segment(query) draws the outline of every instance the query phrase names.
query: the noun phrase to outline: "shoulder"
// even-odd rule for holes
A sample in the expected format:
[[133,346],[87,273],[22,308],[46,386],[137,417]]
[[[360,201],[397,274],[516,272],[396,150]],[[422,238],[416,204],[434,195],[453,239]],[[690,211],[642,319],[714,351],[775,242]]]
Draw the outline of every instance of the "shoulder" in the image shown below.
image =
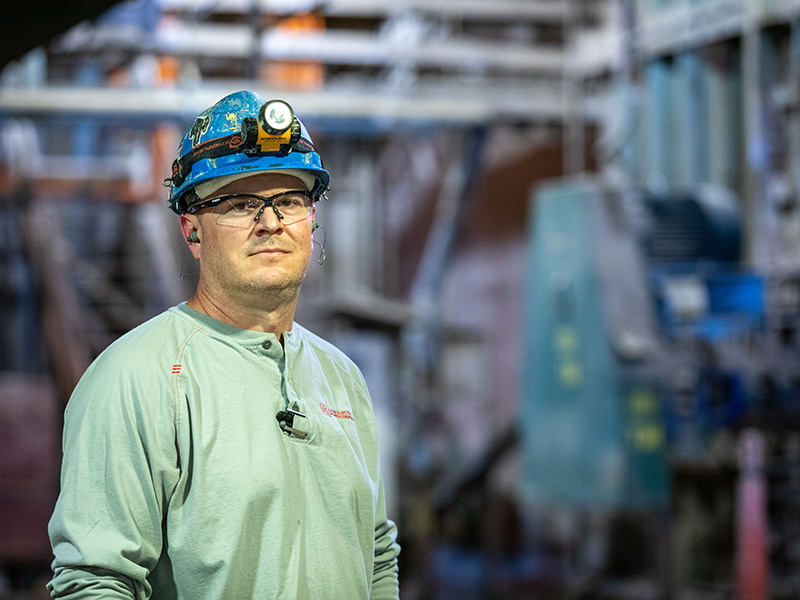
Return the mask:
[[307,346],[317,352],[319,352],[339,361],[352,363],[352,361],[344,352],[328,341],[301,325],[295,322],[291,334],[299,343]]
[[194,334],[202,330],[203,326],[188,318],[176,308],[171,308],[150,319],[123,335],[106,348],[98,357],[97,362],[111,362],[134,363],[139,361],[150,362],[172,359],[177,351],[187,343]]
[[82,377],[79,387],[84,387],[88,384],[102,385],[114,382],[118,384],[125,381],[132,383],[154,385],[161,381],[166,385],[171,385],[171,366],[193,335],[202,328],[173,308],[165,311],[133,329],[119,338],[107,347],[93,362]]
[[333,344],[295,322],[292,335],[295,339],[295,343],[302,348],[313,353],[318,361],[325,366],[334,368],[351,379],[360,387],[367,388],[361,371],[354,361],[341,350]]
[[106,348],[89,366],[74,389],[66,408],[65,419],[72,424],[83,423],[83,416],[92,411],[102,411],[106,415],[109,427],[124,417],[137,419],[160,414],[171,407],[174,394],[174,380],[172,366],[177,349],[190,334],[193,325],[173,309],[169,309],[123,335]]

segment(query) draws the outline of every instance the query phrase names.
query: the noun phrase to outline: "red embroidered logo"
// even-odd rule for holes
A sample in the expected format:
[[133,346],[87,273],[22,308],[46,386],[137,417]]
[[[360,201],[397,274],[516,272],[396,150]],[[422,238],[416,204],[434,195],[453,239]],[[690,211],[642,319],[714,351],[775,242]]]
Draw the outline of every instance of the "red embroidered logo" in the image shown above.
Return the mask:
[[337,411],[330,408],[321,402],[319,405],[323,413],[328,416],[334,417],[340,419],[349,419],[355,421],[351,412],[347,410],[343,410]]
[[172,373],[175,374],[179,374],[182,366],[179,364],[174,364],[172,367]]

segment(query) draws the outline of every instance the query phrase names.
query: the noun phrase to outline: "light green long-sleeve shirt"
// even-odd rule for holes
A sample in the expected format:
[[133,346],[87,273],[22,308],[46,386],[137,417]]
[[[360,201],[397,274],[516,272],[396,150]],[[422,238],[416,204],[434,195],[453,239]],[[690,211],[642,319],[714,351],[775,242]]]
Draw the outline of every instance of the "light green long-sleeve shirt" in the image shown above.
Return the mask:
[[[396,527],[386,516],[373,410],[364,379],[356,366],[336,348],[295,323],[282,345],[274,335],[235,328],[181,305],[159,315],[116,341],[92,364],[76,388],[65,412],[61,492],[49,528],[55,557],[50,588],[53,597],[212,600],[261,599],[398,599]],[[275,414],[295,402],[305,417],[295,417],[294,426],[309,433],[305,440],[283,434]]]

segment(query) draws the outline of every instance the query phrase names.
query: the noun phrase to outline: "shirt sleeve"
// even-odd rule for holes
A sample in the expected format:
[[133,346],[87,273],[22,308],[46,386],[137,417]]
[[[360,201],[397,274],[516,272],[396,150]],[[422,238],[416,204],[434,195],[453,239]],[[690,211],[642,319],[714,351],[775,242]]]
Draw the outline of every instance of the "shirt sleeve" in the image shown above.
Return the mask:
[[387,520],[377,526],[375,532],[375,558],[371,599],[376,600],[399,600],[399,587],[397,558],[400,548],[396,541],[397,533],[397,527],[391,520]]
[[395,523],[387,518],[383,482],[381,476],[375,523],[375,556],[374,560],[372,592],[370,596],[371,600],[399,600],[399,581],[398,558],[401,549],[397,541],[397,528]]
[[52,598],[93,598],[146,600],[152,593],[147,578],[158,562],[162,549],[162,518],[177,469],[177,455],[174,442],[174,419],[161,406],[172,402],[163,402],[157,382],[146,385],[137,377],[135,367],[101,357],[90,368],[76,387],[65,413],[61,491],[48,529],[54,554],[53,578],[48,585]]

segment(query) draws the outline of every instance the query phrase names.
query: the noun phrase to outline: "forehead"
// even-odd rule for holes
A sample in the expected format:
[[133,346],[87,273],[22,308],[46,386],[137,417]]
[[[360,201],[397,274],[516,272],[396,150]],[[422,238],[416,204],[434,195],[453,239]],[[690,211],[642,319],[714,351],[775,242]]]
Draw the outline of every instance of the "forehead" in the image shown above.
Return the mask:
[[284,191],[295,190],[305,191],[306,187],[300,179],[287,174],[259,173],[252,176],[232,182],[217,191],[214,195],[219,197],[219,195],[248,193],[267,196]]

